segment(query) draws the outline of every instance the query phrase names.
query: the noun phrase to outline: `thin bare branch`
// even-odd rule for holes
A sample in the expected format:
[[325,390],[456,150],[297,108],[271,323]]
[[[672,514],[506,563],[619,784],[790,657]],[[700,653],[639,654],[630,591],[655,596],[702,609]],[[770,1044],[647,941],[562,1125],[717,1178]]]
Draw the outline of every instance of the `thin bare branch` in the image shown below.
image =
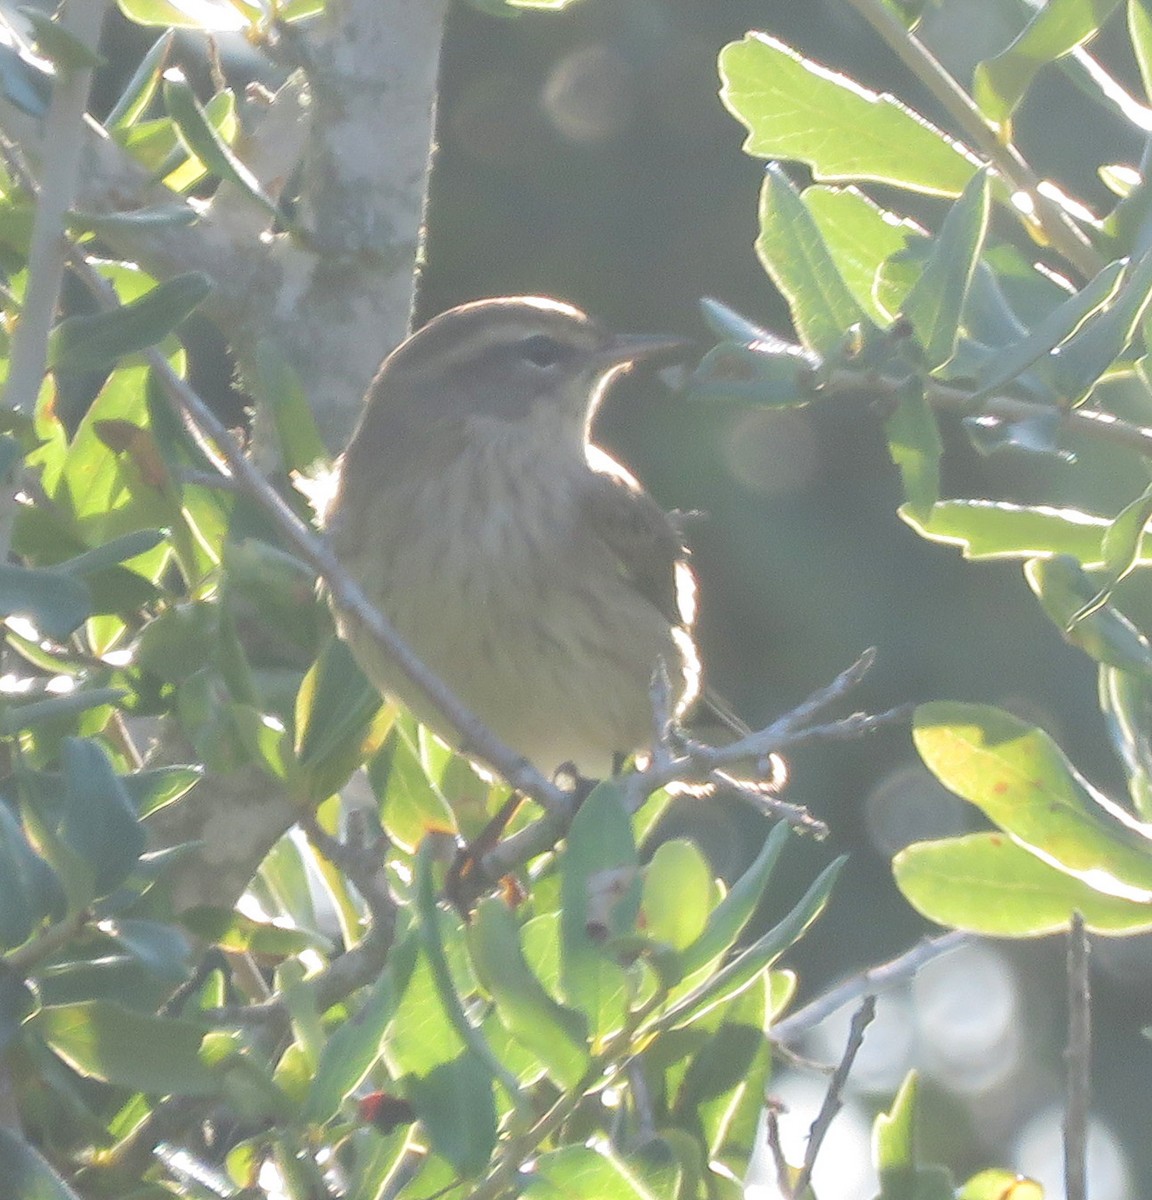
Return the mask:
[[804,1159],[793,1190],[795,1195],[802,1196],[807,1192],[816,1160],[831,1124],[843,1105],[843,1093],[852,1067],[862,1045],[866,1029],[875,1017],[876,999],[873,994],[865,997],[852,1019],[844,1052],[831,1079],[819,1112],[811,1125]]
[[768,1035],[773,1042],[785,1044],[795,1042],[841,1008],[866,995],[874,995],[909,981],[929,962],[973,942],[972,935],[958,931],[951,931],[922,941],[896,958],[851,977],[772,1026]]
[[792,1187],[792,1173],[783,1151],[779,1125],[779,1118],[783,1108],[779,1101],[770,1097],[765,1103],[765,1137],[773,1161],[778,1189],[785,1200],[792,1200],[795,1194]]

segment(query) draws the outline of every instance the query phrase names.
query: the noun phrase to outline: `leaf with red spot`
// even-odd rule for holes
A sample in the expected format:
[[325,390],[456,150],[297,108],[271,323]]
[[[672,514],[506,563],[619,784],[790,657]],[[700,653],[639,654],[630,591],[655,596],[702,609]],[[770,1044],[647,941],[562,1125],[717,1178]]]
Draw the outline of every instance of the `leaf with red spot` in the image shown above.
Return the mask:
[[1015,842],[1037,858],[1100,893],[1143,904],[1152,902],[1152,829],[1101,793],[1080,775],[1048,735],[1005,712],[988,706],[940,702],[920,706],[914,720],[914,740],[924,763],[944,785],[978,807]]

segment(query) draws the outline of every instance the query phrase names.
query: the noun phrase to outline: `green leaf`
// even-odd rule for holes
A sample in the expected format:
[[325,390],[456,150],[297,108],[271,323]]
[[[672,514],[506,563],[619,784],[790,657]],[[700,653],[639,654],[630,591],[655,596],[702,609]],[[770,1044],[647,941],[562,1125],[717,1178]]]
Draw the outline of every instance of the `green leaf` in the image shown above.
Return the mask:
[[[1104,565],[1104,538],[1111,524],[1107,519],[1070,508],[1021,505],[1003,501],[979,500],[945,500],[935,503],[926,518],[914,512],[906,505],[899,510],[902,518],[921,535],[935,541],[959,547],[966,559],[975,560],[1010,558],[1021,559],[1065,555],[1078,560],[1084,568],[1096,568]],[[1152,542],[1151,538],[1146,544],[1142,541],[1136,566],[1152,565]]]
[[0,973],[0,1050],[6,1054],[13,1041],[20,1037],[26,1020],[38,1009],[44,991],[39,988],[35,989],[14,970],[6,969]]
[[132,76],[104,121],[105,128],[111,131],[131,126],[145,111],[155,95],[158,87],[160,72],[168,56],[175,38],[175,30],[169,28],[156,40],[140,61]]
[[898,389],[898,403],[894,412],[886,418],[884,425],[890,456],[900,472],[908,511],[923,517],[931,513],[939,497],[940,477],[940,463],[943,453],[943,445],[934,413],[926,397],[923,382],[913,378]]
[[1078,405],[1126,349],[1152,296],[1152,250],[1127,265],[1123,278],[1108,307],[1096,310],[1071,336],[1054,350],[1045,361],[1052,384],[1065,404]]
[[[415,908],[420,939],[439,1001],[453,1028],[473,1057],[504,1085],[510,1096],[516,1097],[519,1093],[517,1080],[496,1056],[487,1042],[482,1029],[473,1023],[465,1011],[463,1001],[452,976],[442,935],[433,869],[437,849],[433,838],[427,836],[421,843],[417,855]],[[463,941],[457,928],[457,941]]]
[[805,346],[826,357],[838,349],[852,326],[871,324],[842,279],[816,225],[795,188],[781,168],[769,163],[766,171],[760,202],[760,232],[756,244],[757,253],[773,281],[788,302],[793,320]]
[[305,472],[320,462],[328,462],[329,454],[317,428],[313,412],[298,375],[277,343],[271,338],[262,338],[257,343],[254,356],[253,387],[257,400],[272,417],[279,442],[281,464],[285,470]]
[[693,401],[745,403],[768,407],[797,407],[808,403],[816,394],[813,363],[819,361],[816,356],[800,347],[781,343],[782,351],[773,340],[771,344],[755,343],[750,345],[723,343],[709,351],[692,372],[685,385],[686,398]]
[[912,906],[924,916],[937,923],[992,937],[1036,937],[1067,930],[1074,913],[1082,914],[1087,928],[1094,933],[1124,935],[1152,930],[1152,903],[1141,903],[1102,893],[1045,861],[998,832],[985,832],[958,838],[912,844],[899,851],[892,867],[898,887]]
[[100,54],[58,23],[49,13],[31,6],[19,6],[16,11],[30,23],[37,51],[64,71],[91,70],[107,65],[107,60]]
[[13,697],[0,707],[0,735],[9,735],[25,730],[33,729],[40,725],[57,723],[75,718],[82,713],[119,704],[127,694],[124,690],[115,688],[79,688],[73,691],[39,700],[24,701],[18,696]]
[[187,1021],[149,1016],[128,1010],[109,1001],[97,1000],[42,1008],[28,1023],[63,1060],[84,1076],[157,1095],[210,1096],[220,1092],[219,1076],[201,1061],[199,1050],[206,1028]]
[[919,1081],[916,1071],[909,1071],[902,1082],[889,1112],[878,1114],[873,1129],[874,1164],[880,1177],[882,1195],[889,1196],[898,1194],[901,1187],[908,1188],[916,1169],[915,1126]]
[[293,776],[295,789],[304,803],[315,804],[340,789],[365,758],[379,749],[392,725],[396,710],[391,705],[383,708],[379,691],[365,678],[344,641],[331,638],[305,676],[297,693],[295,715],[297,773]]
[[204,773],[203,768],[198,765],[171,765],[171,766],[143,769],[121,779],[138,816],[142,818],[178,800],[200,781]]
[[524,959],[516,918],[501,898],[487,897],[479,902],[468,930],[468,944],[473,965],[480,983],[492,997],[501,1021],[513,1037],[537,1056],[555,1082],[566,1090],[576,1087],[588,1069],[589,1057],[586,1041],[586,1024],[580,1014],[559,1004],[546,991]]
[[[278,959],[301,954],[305,950],[330,951],[330,942],[317,933],[258,920],[231,909],[201,905],[184,910],[180,915],[181,924],[202,941],[209,942],[233,953],[245,953]],[[276,887],[276,894],[295,917],[300,915],[297,907],[284,900],[285,889]]]
[[163,92],[166,109],[176,125],[180,136],[190,152],[196,156],[211,173],[234,186],[274,217],[279,215],[277,207],[264,191],[257,179],[216,130],[181,70],[169,67],[163,74]]
[[742,41],[729,44],[719,54],[723,104],[750,130],[743,149],[754,156],[802,161],[809,165],[817,179],[858,183],[867,179],[933,195],[958,196],[977,168],[976,157],[891,95],[873,93],[849,78],[805,58],[779,40],[762,33],[749,33]]
[[740,344],[748,344],[761,341],[773,342],[775,336],[721,301],[711,297],[702,297],[699,301],[700,312],[707,325],[718,338]]
[[434,1152],[448,1161],[460,1175],[471,1178],[480,1174],[487,1165],[496,1141],[497,1125],[495,1103],[490,1072],[471,1053],[467,1052],[438,1066],[422,1077],[411,1077],[406,1080],[407,1097],[423,1124]]
[[46,920],[62,918],[67,908],[63,890],[54,871],[32,848],[20,824],[4,801],[0,799],[0,877],[5,883],[0,889],[0,947],[7,949],[19,946],[27,940],[38,926]]
[[642,900],[643,926],[648,938],[682,951],[697,941],[704,932],[713,906],[715,886],[708,860],[691,840],[677,838],[662,843],[644,869]]
[[1041,1183],[1018,1174],[1000,1169],[988,1169],[968,1179],[955,1195],[955,1200],[1044,1200],[1045,1192]]
[[971,399],[974,407],[982,400],[1004,389],[1030,367],[1050,355],[1055,348],[1065,342],[1087,319],[1112,301],[1126,268],[1126,262],[1116,260],[1103,268],[1084,287],[1052,310],[1023,338],[989,358],[987,367],[977,378],[977,390]]
[[1152,680],[1146,675],[1132,673],[1109,667],[1101,667],[1099,672],[1098,691],[1101,711],[1107,721],[1110,737],[1126,768],[1129,792],[1134,810],[1145,820],[1152,819]]
[[846,860],[840,857],[823,870],[798,903],[784,919],[754,942],[718,971],[659,1015],[653,1024],[661,1029],[681,1028],[704,1017],[720,1004],[743,991],[785,951],[800,938],[826,905],[836,878]]
[[184,28],[207,32],[237,32],[247,29],[250,23],[236,6],[227,0],[180,0],[179,4],[171,0],[118,0],[119,9],[129,20],[139,25]]
[[771,1059],[771,1048],[765,1033],[771,1017],[770,983],[767,972],[722,1010],[722,1022],[690,1056],[685,1073],[676,1087],[672,1117],[680,1127],[692,1128],[700,1126],[709,1160],[724,1159],[730,1155],[746,1159],[752,1150],[764,1094],[763,1090]]
[[82,624],[93,610],[89,589],[82,580],[70,578],[49,569],[31,569],[0,562],[0,615],[23,617],[31,621],[41,635],[56,641],[63,641]]
[[943,1167],[919,1164],[916,1146],[916,1128],[919,1083],[914,1070],[906,1075],[889,1113],[881,1113],[876,1120],[873,1134],[874,1156],[880,1180],[880,1192],[877,1200],[954,1200],[954,1183],[950,1173]]
[[1003,52],[977,65],[973,81],[973,96],[985,117],[994,125],[1004,125],[1024,96],[1040,68],[1074,49],[1092,37],[1117,7],[1121,0],[1051,0],[1037,11],[1022,31]]
[[561,999],[586,1016],[594,1042],[622,1028],[628,1011],[629,990],[626,971],[610,956],[605,943],[634,933],[641,895],[639,867],[630,819],[618,784],[606,780],[595,787],[581,805],[570,828],[561,866]]
[[1100,583],[1101,596],[1105,596],[1138,565],[1145,527],[1152,518],[1152,484],[1140,496],[1130,502],[1113,520],[1105,534],[1103,542],[1104,560],[1103,566],[1104,578]]
[[1137,61],[1146,98],[1152,96],[1152,6],[1148,0],[1129,0],[1127,11],[1128,29],[1133,51]]
[[918,707],[914,721],[913,739],[924,764],[947,787],[975,805],[1013,839],[1054,866],[1100,892],[1142,903],[1152,901],[1152,841],[1141,824],[1085,781],[1045,733],[1000,710],[979,705],[938,702]]
[[71,210],[68,215],[68,227],[74,233],[92,232],[101,235],[129,235],[189,226],[200,219],[199,214],[187,204],[182,202],[170,202],[142,208],[126,210],[113,213],[97,213],[80,210]]
[[191,974],[192,946],[189,940],[179,928],[164,922],[134,918],[116,918],[102,923],[101,930],[112,938],[148,969],[150,973],[175,984],[183,982]]
[[65,806],[58,832],[64,843],[91,869],[93,896],[105,896],[128,877],[145,849],[145,836],[123,782],[116,774],[106,753],[96,742],[78,738],[66,738],[62,744],[61,755],[65,789]]
[[[8,38],[0,42],[0,92],[23,112],[30,116],[37,118],[44,116],[49,104],[53,77],[44,61],[34,54],[23,40],[9,34]],[[27,246],[27,238],[22,238],[21,243]]]
[[987,231],[990,207],[988,172],[982,170],[970,180],[960,197],[948,212],[919,279],[905,299],[903,309],[914,328],[929,370],[935,370],[949,361],[955,352],[962,316]]
[[158,285],[142,297],[112,311],[66,317],[52,330],[48,347],[48,366],[58,374],[97,372],[110,368],[121,358],[157,344],[166,337],[203,302],[212,290],[212,281],[201,272],[192,271],[174,277]]
[[898,313],[903,303],[904,289],[895,287],[881,271],[883,264],[906,250],[913,238],[922,236],[922,231],[912,222],[885,210],[855,187],[839,188],[815,185],[802,192],[802,199],[818,229],[839,273],[858,304],[878,325],[887,325]]
[[379,803],[381,824],[388,836],[400,847],[409,852],[414,851],[426,833],[438,831],[456,832],[457,824],[451,807],[426,773],[412,735],[414,722],[402,715],[395,722],[383,746],[367,763],[368,777]]
[[0,1176],[4,1181],[10,1200],[80,1200],[78,1194],[71,1190],[46,1161],[13,1130],[0,1127]]
[[527,1200],[657,1200],[656,1196],[635,1177],[605,1144],[598,1143],[594,1146],[569,1145],[537,1156],[526,1187],[520,1194]]
[[790,828],[783,822],[776,822],[753,862],[732,885],[728,893],[712,912],[700,937],[682,952],[682,963],[685,974],[690,975],[716,961],[730,950],[751,918],[765,892],[784,846],[791,836]]
[[147,529],[132,532],[95,548],[63,560],[52,569],[70,576],[87,576],[146,553],[168,540],[164,531]]
[[1025,576],[1046,614],[1060,630],[1066,641],[1082,650],[1098,662],[1129,671],[1152,675],[1152,646],[1132,622],[1110,603],[1101,602],[1099,589],[1091,577],[1085,574],[1076,561],[1064,555],[1048,559],[1036,559],[1025,563]]

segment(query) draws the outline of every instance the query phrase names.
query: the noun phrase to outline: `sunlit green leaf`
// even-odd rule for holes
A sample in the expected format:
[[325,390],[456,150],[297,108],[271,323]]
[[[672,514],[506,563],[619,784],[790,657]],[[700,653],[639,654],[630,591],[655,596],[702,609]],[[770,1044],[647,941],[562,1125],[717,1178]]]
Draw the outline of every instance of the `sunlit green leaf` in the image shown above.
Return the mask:
[[915,713],[913,737],[924,764],[947,787],[975,805],[1012,838],[1063,871],[1102,893],[1144,903],[1152,900],[1152,837],[1131,815],[1101,794],[1079,775],[1048,735],[1003,711],[980,705],[938,702],[920,706]]
[[[1069,555],[1088,569],[1102,566],[1104,561],[1103,539],[1111,523],[1107,519],[1074,509],[1043,506],[1028,506],[1002,501],[980,500],[944,500],[935,504],[926,520],[906,507],[900,509],[901,517],[922,535],[935,541],[959,547],[965,558],[973,560],[1005,558],[1030,559],[1048,556]],[[1152,565],[1152,542],[1151,538],[1147,543],[1142,541],[1138,565]]]
[[896,410],[885,420],[884,427],[890,454],[900,472],[908,511],[923,516],[931,512],[939,497],[940,477],[940,463],[943,453],[943,445],[934,412],[927,400],[922,382],[914,378],[898,390]]
[[893,286],[892,281],[881,272],[883,263],[906,250],[912,238],[923,236],[923,231],[911,221],[886,211],[855,187],[842,188],[814,185],[804,190],[802,197],[842,278],[860,306],[877,324],[885,325],[895,317],[903,304],[904,290]]
[[175,37],[174,29],[168,28],[153,44],[141,59],[136,69],[105,119],[104,124],[107,129],[112,130],[132,125],[145,111],[158,90],[160,72],[169,54]]
[[1039,1182],[1016,1173],[999,1169],[988,1169],[968,1179],[955,1195],[955,1200],[1044,1200],[1045,1190]]
[[32,1027],[73,1069],[90,1078],[160,1095],[207,1096],[219,1092],[219,1077],[201,1061],[199,1050],[206,1029],[191,1022],[136,1013],[109,1002],[99,1001],[44,1007],[32,1020]]
[[904,300],[903,311],[912,324],[929,370],[937,369],[952,358],[960,331],[961,319],[986,234],[990,208],[990,192],[987,172],[980,172],[970,180],[961,196],[950,209],[932,246],[921,276]]
[[596,1147],[572,1145],[560,1148],[541,1155],[537,1158],[526,1188],[520,1194],[528,1200],[659,1200],[634,1177],[605,1145]]
[[121,358],[155,345],[170,334],[212,291],[212,283],[206,275],[192,271],[174,277],[156,286],[146,296],[112,311],[67,317],[54,328],[49,341],[48,358],[49,368],[60,374],[100,371],[111,367]]
[[1152,930],[1152,903],[1142,903],[1104,894],[1036,856],[1001,833],[986,832],[953,839],[915,843],[898,852],[892,864],[896,881],[908,901],[923,915],[937,923],[992,937],[1034,937],[1066,930],[1074,914],[1080,912],[1088,929],[1095,933],[1124,935]]
[[1026,92],[1041,67],[1067,53],[1093,36],[1119,4],[1121,0],[1050,0],[1044,7],[1036,11],[1023,30],[1003,52],[979,64],[974,73],[973,96],[987,119],[996,125],[1006,122]]
[[619,786],[608,780],[598,785],[582,803],[571,826],[562,863],[561,956],[562,1000],[586,1016],[593,1039],[602,1037],[622,1027],[628,1007],[628,987],[625,969],[612,959],[604,944],[612,938],[632,933],[639,910],[641,878],[631,825]]
[[233,185],[274,217],[279,211],[247,166],[236,156],[225,139],[220,136],[206,111],[200,104],[181,70],[171,67],[163,73],[163,92],[166,108],[176,125],[180,136],[188,148],[212,174]]
[[762,188],[760,204],[760,232],[756,245],[758,255],[777,287],[788,301],[793,320],[805,346],[826,357],[839,347],[849,329],[858,324],[870,323],[840,276],[816,225],[795,188],[782,169],[769,163]]
[[184,28],[206,32],[238,32],[247,28],[248,24],[237,6],[226,0],[144,0],[118,0],[120,10],[129,20],[141,25]]
[[481,984],[493,997],[501,1021],[515,1038],[535,1053],[561,1087],[572,1088],[581,1080],[588,1067],[589,1057],[586,1042],[586,1023],[578,1013],[559,1004],[547,993],[524,959],[516,918],[501,898],[489,897],[480,900],[468,930],[468,943],[472,961]]
[[1077,562],[1065,555],[1051,558],[1031,560],[1025,564],[1025,577],[1040,602],[1041,607],[1069,643],[1078,647],[1098,662],[1132,672],[1152,674],[1152,645],[1138,628],[1112,604],[1102,600],[1099,588],[1093,578],[1085,574]]
[[742,41],[729,44],[721,51],[722,101],[749,130],[744,150],[759,157],[799,160],[809,165],[818,180],[853,182],[872,180],[934,195],[958,196],[976,169],[975,159],[961,146],[891,95],[872,93],[853,80],[805,58],[779,40],[762,33],[748,33]]

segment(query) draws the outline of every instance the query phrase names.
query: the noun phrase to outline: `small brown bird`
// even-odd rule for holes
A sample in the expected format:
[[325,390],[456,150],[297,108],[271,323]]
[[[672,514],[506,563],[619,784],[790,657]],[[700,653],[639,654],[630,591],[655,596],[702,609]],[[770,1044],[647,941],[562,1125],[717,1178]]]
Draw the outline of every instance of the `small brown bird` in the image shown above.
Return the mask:
[[[684,348],[675,338],[614,336],[578,309],[548,298],[486,299],[445,312],[410,337],[385,360],[368,393],[366,408],[343,459],[326,526],[339,559],[424,661],[490,729],[547,775],[570,763],[587,778],[607,775],[619,755],[644,750],[652,744],[651,678],[660,659],[669,673],[676,715],[683,713],[699,692],[699,665],[693,641],[694,583],[677,526],[625,469],[591,441],[590,427],[611,380],[631,365]],[[381,645],[344,613],[338,626],[370,680],[454,742]]]

